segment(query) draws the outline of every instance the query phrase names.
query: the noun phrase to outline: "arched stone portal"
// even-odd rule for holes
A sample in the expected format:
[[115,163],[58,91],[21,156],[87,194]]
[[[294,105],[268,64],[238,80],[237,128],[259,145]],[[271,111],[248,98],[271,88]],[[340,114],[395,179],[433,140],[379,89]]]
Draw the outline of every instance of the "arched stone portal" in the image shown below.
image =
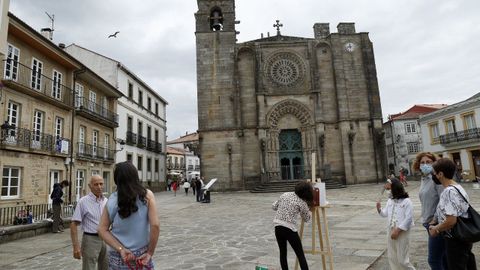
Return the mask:
[[309,178],[311,174],[310,171],[311,162],[310,164],[311,153],[315,148],[315,132],[313,118],[311,113],[307,106],[298,101],[289,99],[280,102],[273,106],[267,115],[266,120],[268,126],[266,136],[265,163],[268,180],[285,180]]

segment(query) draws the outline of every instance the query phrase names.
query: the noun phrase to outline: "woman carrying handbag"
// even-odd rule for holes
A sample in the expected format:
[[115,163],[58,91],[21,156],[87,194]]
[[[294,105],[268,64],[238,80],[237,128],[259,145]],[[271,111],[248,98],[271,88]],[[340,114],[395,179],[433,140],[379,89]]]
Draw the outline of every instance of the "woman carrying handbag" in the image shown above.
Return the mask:
[[475,257],[472,251],[473,244],[470,242],[463,241],[452,236],[451,230],[456,225],[459,218],[469,218],[468,213],[469,204],[467,203],[468,195],[461,185],[457,183],[452,179],[455,173],[456,167],[455,163],[449,159],[445,158],[440,158],[433,165],[433,175],[432,180],[437,184],[441,184],[445,188],[440,197],[435,216],[436,220],[439,224],[432,223],[429,228],[430,235],[433,236],[443,233],[445,237],[446,254],[448,269],[463,270],[477,270]]

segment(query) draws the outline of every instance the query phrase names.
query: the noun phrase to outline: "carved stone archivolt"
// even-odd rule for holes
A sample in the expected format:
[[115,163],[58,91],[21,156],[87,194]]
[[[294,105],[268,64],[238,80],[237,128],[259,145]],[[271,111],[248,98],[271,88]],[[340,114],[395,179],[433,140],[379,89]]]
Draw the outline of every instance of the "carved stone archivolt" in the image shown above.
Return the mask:
[[275,105],[270,111],[267,116],[267,125],[271,128],[277,128],[279,120],[284,116],[288,114],[295,116],[301,123],[302,126],[308,126],[313,124],[311,113],[310,113],[308,108],[303,104],[297,101],[293,100],[285,100]]
[[265,74],[273,84],[279,87],[292,87],[304,81],[305,73],[305,65],[301,59],[296,54],[289,52],[278,52],[271,56],[267,61],[265,70]]

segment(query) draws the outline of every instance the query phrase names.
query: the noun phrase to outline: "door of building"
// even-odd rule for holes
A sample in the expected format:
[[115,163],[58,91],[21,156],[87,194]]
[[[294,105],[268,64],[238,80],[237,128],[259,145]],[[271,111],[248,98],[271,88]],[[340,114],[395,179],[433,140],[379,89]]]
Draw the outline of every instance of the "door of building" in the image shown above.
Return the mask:
[[48,203],[50,204],[52,203],[52,199],[50,198],[51,192],[52,194],[54,184],[59,183],[60,181],[60,171],[58,170],[51,170],[50,173],[50,185],[48,197]]
[[476,177],[480,178],[480,150],[475,150],[471,152],[472,156],[473,165],[474,171]]
[[279,157],[281,168],[281,179],[286,180],[303,179],[304,175],[303,170],[303,156],[301,134],[298,130],[281,130],[279,137]]

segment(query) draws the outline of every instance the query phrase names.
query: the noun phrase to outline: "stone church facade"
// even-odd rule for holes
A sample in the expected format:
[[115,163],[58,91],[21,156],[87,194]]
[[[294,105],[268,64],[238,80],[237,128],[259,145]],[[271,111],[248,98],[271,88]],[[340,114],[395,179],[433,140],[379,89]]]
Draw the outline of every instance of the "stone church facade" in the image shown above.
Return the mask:
[[367,33],[356,33],[354,23],[339,23],[337,33],[330,33],[329,23],[316,23],[313,28],[314,38],[283,36],[278,29],[277,35],[237,44],[235,25],[235,4],[233,0],[197,0],[198,10],[196,15],[197,79],[199,126],[199,146],[201,158],[201,170],[206,179],[218,178],[217,190],[247,189],[264,182],[311,178],[312,153],[315,153],[316,175],[324,178],[335,179],[344,184],[351,184],[382,181],[385,174],[385,152],[383,140],[381,109],[373,48]]

